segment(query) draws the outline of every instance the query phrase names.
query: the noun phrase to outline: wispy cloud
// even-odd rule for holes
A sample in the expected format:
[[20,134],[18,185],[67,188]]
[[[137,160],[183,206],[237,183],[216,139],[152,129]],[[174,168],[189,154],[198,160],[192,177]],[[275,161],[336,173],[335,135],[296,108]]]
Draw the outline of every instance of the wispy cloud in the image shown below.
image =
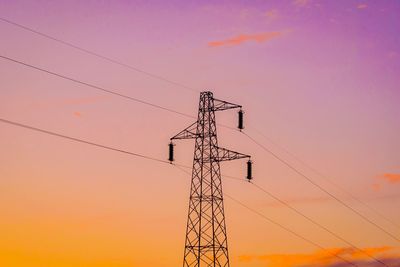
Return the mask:
[[389,263],[396,263],[389,266],[398,266],[400,262],[400,256],[393,253],[389,254],[394,248],[386,246],[384,247],[365,248],[360,251],[350,248],[332,248],[324,251],[320,250],[307,254],[277,254],[255,255],[243,255],[239,256],[239,261],[246,262],[250,262],[254,261],[265,262],[271,267],[294,267],[298,266],[319,267],[335,267],[348,266],[348,263],[337,258],[340,257],[354,263],[358,266],[369,267],[381,266],[381,264],[376,263],[376,261],[370,259],[366,254],[380,259],[381,261]]
[[254,41],[260,43],[265,42],[278,37],[282,35],[282,32],[274,31],[276,32],[270,32],[255,34],[242,34],[228,39],[217,41],[213,41],[208,43],[208,46],[212,47],[229,46],[233,46],[241,44],[245,42],[252,41]]
[[399,183],[400,183],[400,174],[387,173],[380,176],[378,177],[381,179],[382,179],[387,182],[392,184]]
[[[382,264],[376,261],[371,259],[372,260],[365,260],[357,261],[353,261],[354,264],[359,267],[379,267],[383,266]],[[387,257],[383,258],[378,259],[385,264],[387,266],[400,266],[400,257]],[[336,263],[325,267],[347,267],[350,265],[347,263],[343,262],[341,263]],[[318,267],[316,266],[308,266],[311,267]]]
[[358,4],[357,7],[359,9],[364,9],[368,7],[368,5],[366,4]]
[[377,179],[374,183],[371,184],[371,188],[376,192],[379,192],[383,188],[385,184],[400,184],[400,174],[390,173],[384,173],[386,174],[379,175],[374,178]]
[[79,118],[83,117],[82,116],[82,113],[78,111],[74,111],[76,112],[73,112],[73,115]]
[[278,10],[276,9],[270,9],[272,10],[267,10],[269,11],[265,12],[265,16],[270,20],[274,20],[278,18],[279,16]]
[[294,0],[292,3],[296,6],[303,7],[308,5],[311,1],[309,0]]
[[373,183],[371,186],[373,190],[373,191],[378,192],[380,191],[382,186],[378,183]]

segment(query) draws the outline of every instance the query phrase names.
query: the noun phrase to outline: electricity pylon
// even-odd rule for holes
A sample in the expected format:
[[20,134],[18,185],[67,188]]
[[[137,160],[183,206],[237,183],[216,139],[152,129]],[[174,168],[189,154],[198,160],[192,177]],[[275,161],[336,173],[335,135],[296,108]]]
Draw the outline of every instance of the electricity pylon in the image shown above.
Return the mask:
[[[244,158],[250,158],[250,156],[226,149],[218,146],[215,113],[215,111],[221,111],[229,109],[241,108],[242,106],[219,100],[214,98],[212,92],[207,91],[200,93],[200,97],[197,121],[170,139],[170,161],[173,161],[173,147],[172,140],[183,139],[195,139],[195,145],[191,184],[187,225],[183,265],[184,267],[217,266],[229,267],[229,261],[227,235],[225,221],[221,175],[219,162]],[[239,127],[243,128],[243,114],[240,110]],[[248,166],[248,179],[251,179],[251,162],[249,159]]]

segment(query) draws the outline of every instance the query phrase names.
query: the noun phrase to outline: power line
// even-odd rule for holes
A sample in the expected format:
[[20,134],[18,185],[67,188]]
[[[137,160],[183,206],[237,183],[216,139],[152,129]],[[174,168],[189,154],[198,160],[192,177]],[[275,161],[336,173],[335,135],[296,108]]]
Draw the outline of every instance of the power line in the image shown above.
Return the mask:
[[[71,43],[52,36],[29,27],[5,18],[0,17],[0,20],[6,23],[38,35],[51,40],[62,44],[80,51],[102,59],[115,64],[125,67],[129,69],[143,74],[156,79],[169,83],[194,92],[200,92],[200,90],[184,84],[179,82],[174,81],[153,73],[149,72],[137,67],[124,63],[112,58],[100,54],[90,50]],[[22,64],[29,67],[32,67],[38,70],[47,72],[47,73],[58,76],[65,79],[69,78],[63,75],[59,75],[50,71],[45,70],[13,59],[1,56],[5,59],[8,59],[17,63]],[[173,111],[187,117],[196,118],[186,114],[182,113],[178,111]],[[217,125],[230,129],[234,129],[235,128],[222,124]],[[167,108],[159,107],[161,106],[151,104],[152,105],[159,108],[165,109],[171,112],[172,110]],[[136,99],[131,99],[140,102],[144,104],[150,104],[144,102],[147,102]],[[74,79],[68,79],[72,81],[77,82],[82,84],[89,85],[78,81]],[[96,89],[101,89],[100,87]]]
[[11,58],[6,56],[0,55],[0,58],[7,60],[11,62],[43,72],[63,79],[68,80],[81,85],[87,86],[106,93],[114,95],[133,101],[150,106],[166,111],[178,114],[187,117],[191,118],[195,118],[194,116],[175,110],[155,104],[137,98],[122,94],[112,90],[107,89],[103,87],[98,86],[73,78],[39,67]]
[[4,18],[0,17],[0,20],[4,22],[17,27],[38,35],[62,44],[80,51],[102,59],[107,61],[127,68],[136,72],[138,72],[153,78],[178,86],[184,89],[189,90],[193,92],[199,92],[199,90],[184,84],[173,81],[166,78],[153,73],[149,72],[137,67],[124,63],[112,58],[108,57],[87,49],[71,43],[52,36],[48,34],[41,32],[29,27]]
[[141,154],[132,152],[126,150],[115,148],[108,146],[96,143],[82,139],[73,137],[46,130],[39,128],[16,122],[0,118],[0,122],[6,123],[12,125],[39,132],[54,136],[59,137],[73,141],[101,148],[126,154],[133,156],[139,157],[158,162],[170,164],[170,162],[168,161],[159,159]]
[[[85,144],[113,151],[118,152],[132,156],[138,157],[153,161],[167,164],[172,165],[184,172],[189,174],[191,174],[182,168],[191,168],[184,165],[176,164],[172,164],[168,161],[145,155],[121,149],[115,148],[79,138],[73,137],[58,133],[35,127],[6,119],[0,118],[0,122],[23,128],[42,133],[53,136],[58,137],[83,144]],[[322,246],[308,239],[292,230],[273,220],[261,213],[247,206],[238,200],[226,194],[223,194],[232,200],[248,209],[259,216],[294,235],[303,240],[323,250],[329,251]],[[336,257],[354,266],[358,266],[353,263],[337,255],[330,253],[331,255]],[[229,176],[227,178],[240,179],[240,178]]]
[[[332,235],[338,239],[342,241],[353,248],[354,249],[364,254],[378,263],[388,267],[388,265],[368,253],[368,252],[364,251],[344,238],[340,236],[334,232],[303,213],[299,210],[292,206],[288,203],[262,187],[253,182],[250,182],[251,185],[255,187],[259,190],[277,201],[293,211],[310,222],[316,226]],[[241,179],[233,176],[229,176],[229,178],[236,178],[242,181],[245,181]]]
[[[32,126],[25,124],[1,118],[0,117],[0,122],[38,132],[53,136],[58,137],[72,141],[97,147],[105,149],[130,155],[158,162],[176,166],[182,168],[191,169],[192,167],[180,164],[174,163],[169,162],[171,161],[164,160],[150,156],[121,149],[97,143],[79,138],[69,136],[51,131]],[[232,176],[224,176],[227,178],[235,180],[245,180],[240,178]]]
[[340,256],[336,254],[332,253],[322,246],[299,234],[287,227],[275,221],[261,213],[239,201],[236,199],[225,193],[224,195],[236,203],[247,209],[253,213],[259,216],[269,222],[283,229],[288,232],[309,243],[323,250],[328,252],[331,256],[334,256],[344,261],[353,266],[357,266],[357,265]]
[[343,206],[359,216],[359,217],[368,222],[372,225],[376,227],[389,236],[395,240],[399,242],[400,242],[400,239],[395,236],[362,214],[347,204],[339,198],[334,195],[317,183],[312,179],[303,173],[286,161],[270,150],[246,133],[242,132],[242,133],[255,143],[257,145],[277,159],[296,173],[305,179],[320,190],[325,193],[331,197]]
[[[4,59],[9,61],[23,66],[28,67],[41,72],[52,75],[56,77],[71,81],[75,83],[93,88],[97,90],[127,99],[136,102],[153,107],[159,109],[173,113],[186,117],[194,119],[198,119],[196,117],[189,114],[185,113],[153,103],[137,98],[122,94],[115,91],[86,82],[57,73],[34,65],[11,58],[6,56],[0,55],[0,58]],[[218,125],[232,130],[236,130],[235,128],[230,126],[218,123]]]
[[356,201],[380,217],[399,229],[400,229],[400,225],[396,223],[395,222],[384,215],[376,209],[367,204],[367,203],[363,201],[347,190],[342,186],[336,183],[331,179],[326,176],[316,169],[283,147],[272,140],[259,130],[258,130],[253,127],[250,127],[274,145],[281,149],[282,150],[287,154],[292,157],[301,164],[308,168],[320,177],[324,179],[344,193],[353,200]]
[[[262,213],[248,206],[242,202],[225,193],[224,192],[224,196],[227,197],[236,203],[242,206],[250,211],[263,219],[288,232],[302,240],[316,247],[329,253],[330,255],[342,260],[354,266],[358,266],[357,265],[338,255],[330,252],[325,248],[317,243],[301,235],[287,227],[283,225],[268,217]],[[176,167],[185,173],[190,175],[191,174],[178,166]]]
[[334,253],[332,253],[322,246],[308,239],[292,230],[277,222],[271,219],[263,214],[248,206],[234,198],[226,194],[223,194],[227,197],[238,204],[264,219],[269,222],[285,230],[290,233],[307,242],[327,252],[332,256],[336,257],[344,261],[353,266],[357,266],[356,264]]
[[253,182],[251,182],[252,185],[272,198],[279,202],[299,215],[306,219],[313,224],[334,236],[335,237],[350,246],[354,249],[368,256],[368,257],[381,264],[388,267],[385,263],[359,248],[334,232],[303,213],[297,209],[275,195],[258,185]]

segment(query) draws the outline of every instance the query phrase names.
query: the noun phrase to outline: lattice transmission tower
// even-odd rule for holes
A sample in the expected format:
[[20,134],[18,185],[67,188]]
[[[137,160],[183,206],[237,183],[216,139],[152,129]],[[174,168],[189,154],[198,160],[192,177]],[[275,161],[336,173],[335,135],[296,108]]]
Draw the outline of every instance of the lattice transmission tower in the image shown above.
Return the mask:
[[174,146],[172,140],[182,139],[195,139],[195,145],[192,174],[185,244],[183,266],[188,267],[197,266],[195,267],[218,266],[229,267],[229,261],[227,235],[225,221],[221,175],[220,166],[220,162],[244,158],[249,158],[247,165],[247,179],[252,179],[252,170],[250,156],[226,149],[218,146],[215,112],[231,109],[239,108],[239,123],[238,128],[243,130],[243,113],[240,105],[234,104],[228,102],[215,99],[212,92],[207,91],[200,93],[200,97],[197,121],[173,137],[171,139],[169,146],[169,159],[172,163],[174,159]]

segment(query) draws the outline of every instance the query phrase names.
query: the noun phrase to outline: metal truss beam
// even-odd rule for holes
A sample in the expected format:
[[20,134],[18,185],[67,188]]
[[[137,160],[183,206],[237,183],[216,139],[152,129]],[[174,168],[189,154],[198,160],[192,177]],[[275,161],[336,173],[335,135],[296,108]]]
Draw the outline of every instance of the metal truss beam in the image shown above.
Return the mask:
[[183,264],[184,267],[229,267],[228,245],[223,200],[222,184],[220,166],[221,161],[240,159],[250,157],[244,154],[218,147],[215,111],[219,111],[236,108],[241,108],[241,106],[224,101],[214,99],[212,92],[200,92],[200,97],[197,121],[170,139],[172,140],[183,139],[195,139],[195,145],[192,174],[187,223]]

